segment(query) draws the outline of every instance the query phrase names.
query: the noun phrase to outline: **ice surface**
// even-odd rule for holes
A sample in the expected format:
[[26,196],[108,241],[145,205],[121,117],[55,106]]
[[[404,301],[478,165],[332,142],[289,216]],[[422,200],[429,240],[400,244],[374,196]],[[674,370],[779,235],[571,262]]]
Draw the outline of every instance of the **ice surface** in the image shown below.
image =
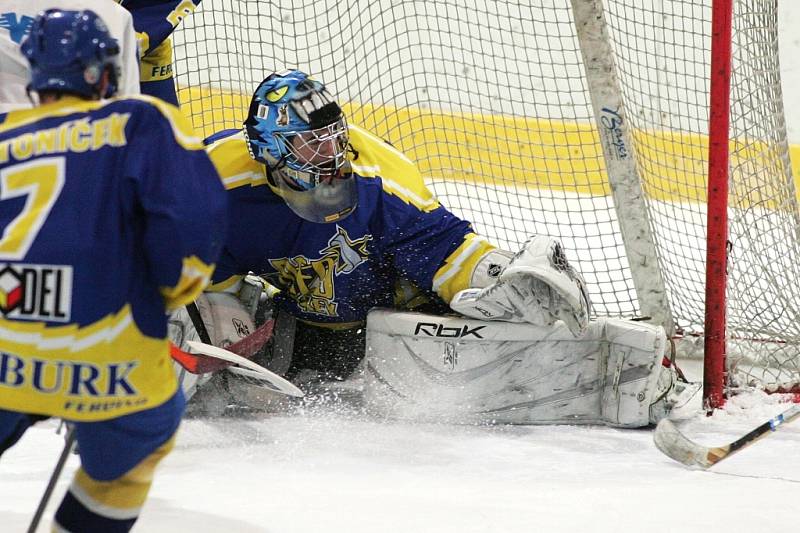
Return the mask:
[[[242,420],[187,420],[182,426],[175,451],[163,462],[136,531],[157,533],[192,532],[336,532],[349,533],[402,532],[460,533],[481,532],[567,532],[728,533],[778,530],[794,519],[800,488],[800,424],[792,424],[705,472],[690,470],[660,454],[653,445],[651,430],[618,430],[599,427],[471,427],[374,420],[355,415],[349,410],[323,406],[296,411],[292,414]],[[25,531],[64,440],[55,433],[55,423],[44,423],[34,428],[0,460],[0,532]],[[679,428],[692,438],[708,444],[724,444],[787,407],[776,396],[752,395],[734,399],[727,409],[708,419],[699,410],[699,397],[680,412]],[[75,455],[69,461],[44,519],[47,524],[78,463]],[[688,362],[691,374],[700,370],[697,362]]]
[[[151,533],[205,532],[344,533],[414,532],[449,533],[495,532],[668,533],[753,533],[786,529],[797,521],[800,487],[800,421],[789,425],[705,472],[688,469],[657,452],[649,430],[619,430],[595,427],[459,427],[370,420],[335,410],[318,408],[291,414],[252,420],[188,420],[181,428],[175,451],[162,463],[136,531]],[[56,435],[54,421],[32,427],[19,444],[0,458],[0,533],[25,531],[62,446],[64,437]],[[710,445],[724,444],[786,408],[777,397],[751,395],[733,399],[726,409],[707,419],[699,410],[699,398],[682,411],[681,431],[691,438]],[[800,143],[800,108],[797,88],[800,34],[790,27],[798,17],[782,16],[783,77],[790,141]],[[39,530],[45,531],[79,461],[71,456]],[[794,2],[783,2],[784,14],[800,9]],[[699,377],[697,362],[690,362],[690,376]]]

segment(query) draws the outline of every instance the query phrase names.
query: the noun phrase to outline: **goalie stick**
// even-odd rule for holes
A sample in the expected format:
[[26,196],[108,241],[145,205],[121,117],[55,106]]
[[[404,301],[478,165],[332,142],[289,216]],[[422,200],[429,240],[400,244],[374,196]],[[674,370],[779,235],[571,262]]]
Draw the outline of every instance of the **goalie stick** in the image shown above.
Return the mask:
[[171,344],[171,356],[182,365],[196,359],[200,356],[204,356],[216,359],[226,363],[226,369],[231,363],[251,371],[250,376],[260,380],[273,391],[296,397],[301,397],[305,394],[289,381],[248,359],[228,350],[203,343],[194,341],[187,341],[188,346],[192,349],[193,353],[186,352]]
[[[270,319],[249,335],[226,347],[226,350],[250,360],[272,337],[275,323],[274,319]],[[220,358],[198,356],[179,350],[173,349],[171,355],[179,364],[189,372],[195,374],[200,374],[218,371],[230,366],[230,362]],[[211,343],[203,341],[203,344],[211,345]]]
[[800,415],[800,405],[795,405],[764,423],[729,444],[717,447],[707,447],[692,441],[682,434],[669,419],[665,419],[659,422],[654,433],[654,441],[657,448],[667,456],[687,466],[693,467],[708,468],[744,448],[777,429],[780,425],[789,422]]

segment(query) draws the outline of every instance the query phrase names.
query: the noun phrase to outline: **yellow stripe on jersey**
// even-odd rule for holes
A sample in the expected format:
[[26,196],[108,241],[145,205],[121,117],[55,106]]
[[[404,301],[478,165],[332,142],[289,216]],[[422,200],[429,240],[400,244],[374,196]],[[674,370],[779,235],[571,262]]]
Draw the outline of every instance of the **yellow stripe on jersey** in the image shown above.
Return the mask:
[[265,166],[250,157],[243,131],[218,140],[206,148],[208,154],[222,180],[224,185],[227,190],[245,186],[265,185],[267,182]]
[[240,285],[244,275],[234,275],[220,282],[209,285],[205,290],[209,292],[233,292],[238,293],[239,288],[238,285]]
[[[176,142],[186,150],[203,150],[204,146],[201,139],[195,132],[187,118],[175,107],[159,99],[145,95],[116,97],[109,100],[87,100],[67,95],[57,101],[32,108],[12,111],[6,115],[6,119],[0,126],[0,134],[15,128],[26,126],[44,118],[62,117],[72,114],[89,112],[113,103],[128,100],[137,100],[149,103],[159,111],[169,122]],[[61,134],[67,138],[62,142],[81,147],[85,144],[96,149],[103,144],[98,141],[101,134],[110,138],[104,142],[113,146],[125,144],[119,140],[120,134],[112,135],[118,128],[107,131],[95,128],[88,129],[84,126],[79,127],[86,131],[77,128],[74,133],[68,132]],[[121,135],[124,141],[124,129],[128,121],[127,114],[123,114],[126,118],[122,124],[123,131]],[[85,124],[86,120],[79,120],[68,123],[80,124]],[[56,129],[60,131],[67,126],[59,125]],[[88,148],[81,150],[77,149],[69,151],[85,151]],[[98,138],[86,138],[93,135]],[[42,137],[42,143],[46,140]]]
[[463,243],[451,254],[446,259],[444,263],[435,274],[433,280],[433,288],[445,302],[449,302],[458,291],[469,288],[471,276],[476,266],[484,255],[495,249],[485,238],[473,233],[466,235]]
[[69,490],[78,501],[91,512],[104,517],[117,520],[129,520],[137,517],[145,501],[152,483],[156,466],[174,447],[175,435],[164,444],[119,478],[109,481],[99,481],[92,478],[81,468],[76,472]]
[[196,256],[192,256],[184,258],[180,277],[177,283],[174,287],[161,287],[160,291],[164,297],[166,302],[166,306],[168,310],[173,310],[194,300],[208,284],[215,265],[205,263]]
[[435,209],[439,206],[439,202],[428,189],[416,165],[402,153],[380,138],[354,125],[349,125],[348,130],[351,144],[357,153],[357,157],[353,160],[354,155],[350,155],[350,164],[354,172],[361,176],[368,177],[381,177],[384,191],[395,196],[425,212]]
[[382,178],[383,189],[387,192],[402,199],[402,200],[415,206],[423,212],[431,211],[439,207],[439,201],[426,189],[427,195],[420,196],[412,190],[405,187],[399,183],[385,177]]
[[74,324],[59,326],[0,319],[0,408],[59,417],[79,421],[103,420],[158,406],[171,397],[178,388],[170,358],[167,339],[148,337],[140,331],[133,318],[129,304],[89,326],[79,327]]
[[0,124],[0,133],[22,126],[32,123],[46,117],[59,117],[75,113],[87,112],[96,109],[105,105],[106,101],[87,100],[73,96],[64,96],[55,102],[45,104],[35,107],[16,110],[9,112],[6,116],[5,121]]
[[[140,58],[140,82],[148,82],[159,81],[169,79],[173,77],[172,60],[172,48],[171,39],[169,37],[151,51],[146,52],[144,56]],[[149,35],[146,40],[146,43],[149,47]],[[139,42],[143,45],[143,37]]]

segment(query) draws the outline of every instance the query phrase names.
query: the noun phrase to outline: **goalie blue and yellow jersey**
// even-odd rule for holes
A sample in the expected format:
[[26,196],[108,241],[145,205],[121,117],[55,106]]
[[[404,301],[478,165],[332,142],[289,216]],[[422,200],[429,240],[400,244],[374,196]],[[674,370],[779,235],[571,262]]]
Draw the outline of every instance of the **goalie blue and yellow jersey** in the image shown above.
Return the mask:
[[153,98],[115,99],[101,102],[68,97],[33,109],[8,113],[0,122],[0,408],[86,421],[106,419],[159,405],[176,393],[177,385],[168,349],[166,310],[192,301],[209,281],[224,235],[227,199],[219,177],[194,132],[177,109]]
[[397,288],[412,287],[448,302],[457,291],[467,287],[475,263],[494,247],[485,239],[474,233],[470,224],[444,208],[428,190],[416,166],[400,152],[379,138],[355,126],[349,126],[351,148],[348,165],[358,191],[358,205],[352,214],[336,223],[313,223],[300,218],[268,187],[265,166],[250,158],[244,136],[240,131],[230,130],[218,133],[207,140],[209,154],[223,179],[230,200],[228,236],[215,274],[213,290],[223,290],[250,271],[262,276],[282,291],[275,300],[290,313],[307,322],[319,325],[353,325],[364,321],[370,308],[395,306]]

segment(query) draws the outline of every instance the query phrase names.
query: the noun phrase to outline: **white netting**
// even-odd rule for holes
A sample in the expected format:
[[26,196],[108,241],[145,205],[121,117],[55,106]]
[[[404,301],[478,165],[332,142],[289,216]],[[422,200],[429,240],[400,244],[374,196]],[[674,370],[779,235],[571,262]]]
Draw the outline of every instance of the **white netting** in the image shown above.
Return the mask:
[[[349,120],[384,137],[416,161],[440,200],[500,246],[515,250],[531,232],[561,237],[571,261],[585,274],[597,315],[632,317],[641,312],[605,169],[570,1],[544,0],[511,3],[497,0],[329,0],[301,3],[260,0],[205,0],[175,35],[175,67],[182,106],[203,133],[241,126],[253,88],[272,71],[295,66],[323,80],[344,105]],[[660,269],[675,325],[686,334],[703,333],[711,0],[607,0],[605,16],[647,206]],[[788,157],[778,65],[776,1],[739,0],[735,6],[731,149],[731,255],[728,324],[732,353],[748,355],[738,370],[758,372],[738,379],[772,385],[798,380],[800,330],[795,291],[798,274],[798,206]]]

